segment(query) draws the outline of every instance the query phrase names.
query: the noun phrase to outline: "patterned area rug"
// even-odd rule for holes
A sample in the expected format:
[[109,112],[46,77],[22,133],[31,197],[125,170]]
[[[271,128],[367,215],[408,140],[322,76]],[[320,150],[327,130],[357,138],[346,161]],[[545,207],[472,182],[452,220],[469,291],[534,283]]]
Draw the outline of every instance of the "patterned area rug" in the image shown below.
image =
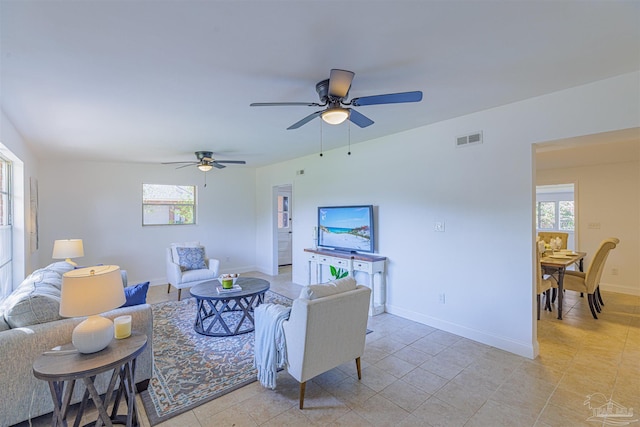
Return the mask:
[[[195,332],[193,328],[196,312],[195,298],[187,298],[180,301],[167,302],[153,305],[154,327],[153,345],[154,349],[154,373],[147,390],[142,393],[142,399],[149,421],[152,426],[185,412],[243,386],[256,381],[257,373],[253,366],[254,352],[254,332],[231,337],[213,337],[201,335]],[[266,291],[265,302],[291,305],[290,299],[270,291]]]

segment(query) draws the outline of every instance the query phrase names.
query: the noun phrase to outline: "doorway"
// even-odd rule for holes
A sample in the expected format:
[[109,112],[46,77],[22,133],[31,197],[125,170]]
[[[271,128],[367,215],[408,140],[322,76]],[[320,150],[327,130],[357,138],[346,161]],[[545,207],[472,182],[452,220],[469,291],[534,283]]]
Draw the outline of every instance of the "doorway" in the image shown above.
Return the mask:
[[277,188],[277,219],[276,223],[277,229],[277,261],[278,267],[289,266],[292,264],[292,235],[293,231],[292,226],[291,210],[292,204],[292,189],[291,185],[284,185]]

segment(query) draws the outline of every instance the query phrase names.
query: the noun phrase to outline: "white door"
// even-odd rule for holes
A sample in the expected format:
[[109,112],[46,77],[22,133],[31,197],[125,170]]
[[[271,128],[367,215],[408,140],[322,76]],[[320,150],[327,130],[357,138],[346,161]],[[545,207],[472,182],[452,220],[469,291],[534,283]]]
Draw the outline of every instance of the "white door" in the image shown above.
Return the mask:
[[278,247],[278,265],[280,266],[292,264],[292,231],[290,211],[291,203],[291,186],[287,186],[278,189],[277,207]]

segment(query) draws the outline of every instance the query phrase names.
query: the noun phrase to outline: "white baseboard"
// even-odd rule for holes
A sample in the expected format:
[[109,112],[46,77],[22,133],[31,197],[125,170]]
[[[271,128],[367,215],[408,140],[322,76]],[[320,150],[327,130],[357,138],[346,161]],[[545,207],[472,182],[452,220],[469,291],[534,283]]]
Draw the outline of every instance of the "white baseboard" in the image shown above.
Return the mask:
[[473,340],[488,345],[528,358],[534,359],[538,354],[537,342],[533,343],[519,342],[513,340],[463,326],[404,309],[392,306],[386,303],[386,312],[429,326]]
[[150,286],[167,286],[168,283],[167,282],[166,278],[162,278],[160,279],[155,279],[148,281],[150,282]]
[[223,268],[220,272],[222,274],[233,273],[237,273],[241,274],[243,273],[259,271],[260,270],[257,270],[256,266],[239,266],[241,267],[236,267],[227,269]]
[[[255,266],[247,266],[243,267],[239,267],[230,269],[222,269],[219,274],[232,273],[238,273],[240,274],[250,272],[258,271]],[[162,285],[167,286],[167,281],[166,277],[161,277],[163,278],[158,278],[149,280],[151,286],[158,286]],[[129,280],[129,286],[141,282],[133,282]]]
[[601,290],[630,295],[636,296],[640,296],[640,287],[632,288],[614,284],[600,283]]

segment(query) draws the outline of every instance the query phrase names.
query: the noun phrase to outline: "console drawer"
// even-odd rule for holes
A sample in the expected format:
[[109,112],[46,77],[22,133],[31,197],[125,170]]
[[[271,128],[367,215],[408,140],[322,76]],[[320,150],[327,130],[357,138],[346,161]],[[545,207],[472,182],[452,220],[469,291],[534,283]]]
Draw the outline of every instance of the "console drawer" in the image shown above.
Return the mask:
[[349,260],[344,259],[340,258],[336,258],[327,256],[319,255],[317,261],[322,264],[330,264],[336,266],[338,266],[344,268],[348,267],[349,263]]
[[355,271],[359,271],[366,272],[370,274],[374,273],[373,272],[373,263],[354,260],[353,263],[353,270]]
[[336,258],[329,258],[329,262],[336,267],[347,268],[349,267],[349,261],[344,259]]

